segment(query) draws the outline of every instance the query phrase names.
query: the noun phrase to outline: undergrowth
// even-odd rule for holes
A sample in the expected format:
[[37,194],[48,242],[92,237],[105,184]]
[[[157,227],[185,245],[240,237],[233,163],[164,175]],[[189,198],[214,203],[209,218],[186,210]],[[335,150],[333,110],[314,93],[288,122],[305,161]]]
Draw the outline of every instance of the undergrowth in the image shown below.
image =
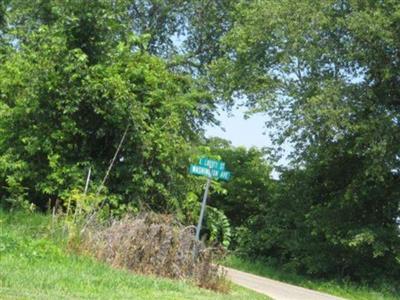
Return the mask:
[[5,212],[0,209],[0,299],[38,299],[42,300],[63,299],[123,299],[146,300],[154,299],[173,300],[229,300],[266,299],[266,297],[256,293],[233,285],[228,294],[217,293],[204,289],[198,288],[184,280],[174,280],[151,276],[145,276],[121,269],[113,268],[108,264],[100,262],[89,256],[77,254],[67,249],[67,237],[71,231],[70,224],[58,215],[58,221],[48,215],[24,212]]
[[180,224],[171,216],[152,213],[146,213],[136,216],[127,216],[118,220],[114,220],[107,225],[101,225],[94,223],[87,227],[80,239],[80,246],[82,250],[115,267],[128,269],[140,274],[148,274],[182,280],[189,280],[201,287],[210,289],[220,292],[228,292],[229,286],[224,273],[214,262],[214,258],[221,257],[224,251],[220,248],[208,248],[194,238],[194,226],[186,227]]

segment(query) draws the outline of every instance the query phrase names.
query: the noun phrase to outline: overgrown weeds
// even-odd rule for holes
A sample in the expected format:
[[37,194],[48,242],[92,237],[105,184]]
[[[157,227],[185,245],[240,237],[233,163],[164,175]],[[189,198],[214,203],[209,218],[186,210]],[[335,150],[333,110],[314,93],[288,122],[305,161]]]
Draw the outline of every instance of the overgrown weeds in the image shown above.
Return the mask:
[[108,263],[115,267],[128,269],[138,273],[148,274],[182,280],[192,281],[199,286],[221,292],[228,292],[229,286],[224,273],[217,265],[213,264],[214,259],[223,255],[223,250],[219,248],[208,248],[194,239],[194,226],[185,227],[177,222],[172,216],[152,213],[146,213],[136,216],[126,216],[119,220],[113,220],[108,225],[90,224],[81,237],[81,249],[86,251],[100,260]]

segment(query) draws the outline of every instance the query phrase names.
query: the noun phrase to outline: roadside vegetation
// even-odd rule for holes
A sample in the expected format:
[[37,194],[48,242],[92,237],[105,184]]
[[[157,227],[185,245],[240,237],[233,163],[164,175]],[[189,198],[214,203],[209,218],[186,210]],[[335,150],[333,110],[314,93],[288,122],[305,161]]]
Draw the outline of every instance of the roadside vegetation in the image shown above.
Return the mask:
[[182,299],[235,299],[239,300],[254,299],[268,299],[263,296],[245,289],[233,285],[227,294],[214,292],[196,287],[190,280],[173,280],[152,276],[144,276],[124,269],[114,268],[108,264],[102,263],[87,255],[78,255],[71,250],[64,232],[64,224],[52,222],[51,217],[36,213],[16,212],[11,214],[0,210],[0,299],[69,299],[73,298],[88,299],[169,299],[173,300]]
[[296,274],[265,261],[257,260],[253,260],[237,257],[239,256],[229,255],[221,263],[222,265],[257,275],[284,282],[323,292],[351,300],[398,300],[400,297],[394,285],[384,281],[380,281],[380,286],[372,286],[367,283],[355,283],[350,281],[328,280],[320,279],[313,277]]
[[[63,219],[70,247],[83,245],[87,253],[108,263],[134,270],[158,274],[156,264],[179,265],[180,270],[159,275],[178,277],[188,274],[175,247],[170,248],[173,259],[159,261],[147,269],[119,249],[118,258],[112,255],[120,240],[129,245],[133,236],[116,236],[109,233],[125,226],[122,222],[127,215],[136,217],[146,212],[172,216],[177,225],[165,224],[160,226],[128,220],[128,233],[145,237],[154,234],[178,245],[176,231],[197,224],[205,179],[189,174],[188,167],[203,157],[224,161],[233,175],[228,183],[213,179],[201,240],[205,249],[232,250],[244,257],[269,262],[288,272],[315,279],[318,288],[320,280],[373,287],[387,295],[400,293],[400,2],[396,0],[375,1],[365,0],[242,0],[130,0],[112,1],[2,0],[0,4],[0,206],[11,215],[35,219],[35,215],[17,215],[16,211],[37,211]],[[204,127],[218,125],[218,107],[229,109],[237,105],[248,107],[247,116],[260,112],[265,114],[266,128],[273,144],[262,149],[237,147],[219,138],[205,138]],[[28,245],[42,242],[50,257],[49,268],[67,256],[52,253],[64,249],[40,239],[27,240]],[[24,237],[16,234],[8,240],[12,246],[16,240],[25,254]],[[44,257],[38,265],[29,264],[30,275],[46,266]],[[194,281],[202,281],[212,269],[210,262],[205,272]],[[143,255],[146,267],[152,257]],[[37,252],[27,249],[29,258]]]
[[105,226],[97,223],[90,224],[86,230],[78,234],[80,240],[76,246],[79,250],[90,254],[100,260],[106,262],[115,267],[124,268],[131,270],[137,273],[154,275],[181,280],[188,280],[201,287],[224,293],[229,292],[229,285],[224,273],[219,271],[219,266],[213,264],[225,250],[205,246],[195,239],[194,226],[183,226],[177,222],[174,216],[151,213],[143,213],[136,216],[126,216],[119,220],[114,220]]

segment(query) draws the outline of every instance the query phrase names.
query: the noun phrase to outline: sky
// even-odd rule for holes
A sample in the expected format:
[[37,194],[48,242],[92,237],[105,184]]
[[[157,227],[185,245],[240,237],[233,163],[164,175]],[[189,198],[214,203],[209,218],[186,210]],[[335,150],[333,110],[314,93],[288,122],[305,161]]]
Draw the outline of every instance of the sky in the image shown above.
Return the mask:
[[220,137],[231,141],[234,146],[244,146],[248,148],[253,146],[261,148],[262,147],[271,146],[271,142],[264,122],[267,120],[267,116],[260,113],[252,116],[248,119],[243,118],[246,108],[242,107],[236,107],[229,113],[228,113],[219,108],[219,116],[217,116],[221,123],[221,127],[211,126],[206,126],[206,137]]
[[[247,119],[244,117],[246,108],[242,107],[237,107],[232,109],[232,111],[228,113],[222,109],[219,109],[217,119],[221,122],[221,126],[207,126],[205,129],[206,137],[219,137],[231,141],[233,146],[245,146],[246,148],[255,147],[261,148],[262,147],[272,147],[272,142],[269,136],[268,127],[267,129],[265,123],[268,118],[266,114],[259,113],[254,115]],[[283,166],[288,165],[288,160],[285,156],[293,149],[290,145],[284,143],[283,148],[284,153],[283,157],[279,160],[278,164]],[[275,179],[279,179],[279,173],[275,168],[270,176]]]

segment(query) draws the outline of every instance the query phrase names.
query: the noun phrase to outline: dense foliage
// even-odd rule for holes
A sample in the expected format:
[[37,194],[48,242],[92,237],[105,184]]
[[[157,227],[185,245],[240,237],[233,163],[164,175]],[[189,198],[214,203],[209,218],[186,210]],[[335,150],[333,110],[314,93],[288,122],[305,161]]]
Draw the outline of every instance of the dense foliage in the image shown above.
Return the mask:
[[376,274],[399,275],[400,269],[399,209],[400,131],[399,123],[400,35],[400,6],[398,1],[295,1],[264,0],[251,2],[243,1],[236,6],[236,23],[224,39],[227,55],[214,64],[214,75],[225,98],[240,92],[247,95],[249,105],[255,109],[270,112],[270,131],[275,133],[278,145],[287,140],[293,145],[293,170],[284,173],[275,200],[255,218],[251,233],[259,238],[248,239],[254,244],[247,249],[255,255],[274,258],[292,265],[298,270],[316,274],[351,276],[355,278],[372,277]]
[[[379,273],[395,278],[400,276],[400,147],[400,1],[328,0],[192,1],[188,0],[104,1],[7,0],[0,5],[0,202],[6,205],[31,202],[43,208],[59,199],[80,199],[88,168],[92,169],[91,194],[98,192],[115,209],[125,210],[127,206],[175,212],[181,220],[193,224],[197,220],[203,180],[187,175],[187,166],[201,154],[224,159],[234,178],[228,183],[213,182],[205,231],[211,240],[228,243],[232,236],[229,221],[234,227],[234,244],[242,253],[278,262],[298,271],[317,275],[372,279]],[[268,124],[278,151],[285,142],[292,145],[291,164],[282,171],[278,181],[270,180],[271,168],[264,158],[270,153],[255,149],[236,148],[224,141],[215,139],[203,143],[202,130],[204,124],[215,122],[213,113],[218,103],[232,104],[242,96],[252,110],[269,112]],[[112,169],[103,189],[102,182],[111,164]]]
[[[196,147],[197,157],[206,156],[216,160],[222,160],[225,164],[225,168],[234,175],[228,181],[220,180],[213,180],[209,192],[209,196],[207,202],[207,209],[205,215],[205,220],[201,234],[211,243],[220,243],[233,250],[237,245],[238,235],[241,230],[248,225],[251,216],[258,214],[266,205],[275,192],[275,183],[271,176],[272,168],[265,158],[267,152],[256,148],[247,149],[244,147],[234,147],[229,141],[219,138],[214,137],[205,139]],[[200,210],[200,201],[203,196],[206,179],[203,177],[199,177],[191,188],[193,192],[188,194],[182,213],[186,218],[186,223],[197,223]]]
[[84,186],[87,171],[90,166],[93,172],[92,184],[98,187],[125,132],[126,136],[106,185],[115,205],[130,203],[160,210],[175,208],[187,192],[186,168],[189,160],[191,142],[196,140],[199,117],[204,122],[201,111],[207,112],[209,96],[198,89],[190,77],[169,71],[162,60],[141,50],[146,41],[133,35],[126,24],[116,22],[125,19],[123,6],[107,4],[108,1],[79,2],[52,3],[40,6],[33,3],[14,1],[10,7],[7,37],[10,46],[1,58],[0,80],[0,193],[2,201],[17,202],[28,200],[43,208],[50,201],[67,197],[70,191]]
[[233,175],[229,181],[221,182],[220,188],[211,193],[209,204],[223,211],[229,219],[233,232],[232,236],[233,240],[231,247],[235,248],[242,230],[248,226],[253,216],[257,215],[262,211],[268,210],[268,204],[275,193],[275,182],[271,178],[271,173],[272,169],[265,159],[266,152],[255,148],[235,147],[230,144],[230,142],[219,138],[212,138],[207,140],[207,144],[211,152],[219,157],[226,163],[226,167]]

